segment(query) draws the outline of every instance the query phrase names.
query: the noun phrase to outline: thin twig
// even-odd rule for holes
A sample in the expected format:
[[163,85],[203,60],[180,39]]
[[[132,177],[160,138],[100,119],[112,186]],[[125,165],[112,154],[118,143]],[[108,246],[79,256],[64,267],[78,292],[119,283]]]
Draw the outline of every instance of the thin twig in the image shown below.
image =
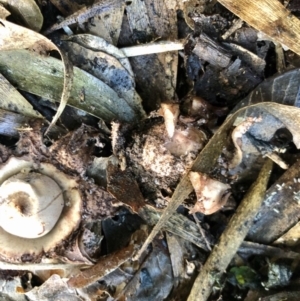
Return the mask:
[[231,35],[238,29],[242,27],[243,23],[243,20],[239,19],[235,19],[233,22],[232,26],[222,35],[222,39],[225,40]]
[[184,45],[182,41],[159,41],[161,42],[157,42],[145,44],[129,47],[126,47],[119,49],[123,51],[124,55],[124,57],[131,57],[143,55],[159,53],[172,51],[176,51],[184,49]]
[[207,241],[207,237],[206,237],[202,227],[200,223],[198,218],[197,217],[195,213],[192,213],[193,216],[196,223],[203,238],[206,244],[209,251],[211,251],[212,250],[208,240]]
[[85,263],[18,263],[11,263],[0,261],[0,270],[25,270],[29,271],[38,270],[66,270],[70,268],[84,268],[92,266]]

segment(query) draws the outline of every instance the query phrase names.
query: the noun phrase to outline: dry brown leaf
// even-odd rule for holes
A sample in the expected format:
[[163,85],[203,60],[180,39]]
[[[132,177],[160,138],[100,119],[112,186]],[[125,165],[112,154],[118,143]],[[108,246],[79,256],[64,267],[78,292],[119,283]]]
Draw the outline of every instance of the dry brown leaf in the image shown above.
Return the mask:
[[300,38],[300,20],[295,16],[280,3],[280,1],[268,0],[255,0],[251,1],[245,0],[217,0],[230,11],[238,16],[243,20],[258,30],[261,31],[269,36],[275,41],[280,43],[286,46],[296,53],[300,55],[300,46],[298,42]]
[[109,164],[107,168],[107,188],[108,192],[112,194],[117,200],[130,207],[133,211],[137,213],[140,209],[146,205],[142,194],[137,183],[133,177],[128,170],[123,171],[113,164]]
[[117,268],[126,261],[132,257],[134,249],[134,245],[130,245],[123,249],[111,254],[101,258],[92,268],[86,269],[74,276],[69,279],[67,283],[70,288],[81,288],[87,286],[92,283],[111,272]]
[[68,101],[71,94],[73,82],[74,74],[73,65],[69,59],[67,54],[62,50],[60,49],[59,51],[61,56],[64,68],[64,82],[62,94],[60,103],[56,113],[51,122],[45,133],[46,136],[50,130],[56,123],[59,118],[63,112],[66,106]]
[[287,246],[292,247],[298,245],[299,245],[300,231],[300,222],[299,222],[294,226],[287,232],[275,241],[274,240],[273,244],[278,245],[282,244]]
[[43,16],[38,6],[34,0],[21,0],[23,1],[15,0],[0,0],[0,3],[4,5],[12,14],[14,16],[16,16],[20,18],[23,22],[25,26],[37,32],[39,32],[40,31],[43,24]]

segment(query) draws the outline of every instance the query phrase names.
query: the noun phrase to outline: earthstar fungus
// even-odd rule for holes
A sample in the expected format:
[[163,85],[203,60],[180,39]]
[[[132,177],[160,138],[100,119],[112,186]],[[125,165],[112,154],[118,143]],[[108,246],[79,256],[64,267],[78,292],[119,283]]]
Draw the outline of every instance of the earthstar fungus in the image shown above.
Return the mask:
[[23,262],[25,257],[31,259],[37,257],[38,255],[52,250],[71,234],[77,227],[81,219],[81,213],[82,201],[77,182],[71,177],[59,170],[54,165],[47,163],[37,163],[32,159],[26,157],[22,158],[11,157],[8,161],[0,166],[0,192],[1,196],[0,211],[0,252],[2,259],[12,262]]

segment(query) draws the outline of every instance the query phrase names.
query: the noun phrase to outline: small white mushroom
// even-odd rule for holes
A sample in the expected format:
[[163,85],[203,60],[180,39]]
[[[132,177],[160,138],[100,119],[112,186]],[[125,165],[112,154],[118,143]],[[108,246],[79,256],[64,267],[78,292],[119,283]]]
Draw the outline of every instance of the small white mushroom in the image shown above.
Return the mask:
[[27,173],[19,173],[11,177],[2,183],[0,190],[1,203],[0,206],[0,226],[7,232],[20,237],[29,238],[35,238],[43,236],[50,232],[57,222],[60,216],[64,206],[64,202],[62,190],[54,180],[47,176],[36,172],[31,172]]

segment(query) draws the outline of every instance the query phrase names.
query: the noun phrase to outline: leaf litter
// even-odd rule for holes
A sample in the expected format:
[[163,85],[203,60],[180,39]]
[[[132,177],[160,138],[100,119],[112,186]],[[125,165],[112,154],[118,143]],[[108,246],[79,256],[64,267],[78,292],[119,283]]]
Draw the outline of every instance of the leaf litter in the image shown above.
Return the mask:
[[[64,6],[53,0],[54,4],[66,18],[62,22],[43,26],[52,41],[37,33],[2,19],[0,60],[2,105],[1,112],[1,171],[10,157],[20,158],[37,170],[42,163],[53,164],[62,172],[76,180],[83,199],[83,207],[78,225],[67,239],[51,249],[37,254],[26,252],[16,261],[1,254],[1,277],[6,281],[0,294],[17,300],[74,300],[242,300],[253,300],[252,294],[267,300],[280,287],[285,287],[285,296],[292,296],[292,285],[297,282],[299,193],[298,188],[299,124],[299,79],[296,59],[287,61],[290,70],[275,75],[276,70],[283,71],[282,52],[288,57],[290,50],[282,50],[280,42],[297,52],[288,39],[293,38],[294,28],[286,28],[286,23],[276,25],[284,29],[279,38],[258,22],[255,27],[272,37],[268,38],[249,26],[254,24],[245,7],[239,16],[248,23],[243,23],[217,3],[202,1],[200,6],[192,1],[179,2],[173,1],[134,1],[121,3],[95,2],[85,7],[72,5],[66,0]],[[39,15],[40,11],[33,10],[31,0],[24,3],[24,9],[12,3],[3,6],[10,11],[13,20],[33,29],[27,10]],[[287,13],[286,9],[277,4],[269,15]],[[221,0],[222,4],[231,10],[231,1]],[[71,33],[67,26],[76,34],[66,37],[60,29]],[[16,270],[16,274],[10,279],[9,269]],[[260,5],[267,8],[270,1],[264,0]],[[62,61],[58,59],[52,50],[60,52]],[[293,15],[288,22],[299,24]],[[74,126],[83,120],[90,125]],[[40,118],[50,111],[51,118]],[[289,247],[288,252],[283,251],[282,246]],[[271,173],[271,160],[275,163]],[[228,268],[229,274],[222,274]]]

